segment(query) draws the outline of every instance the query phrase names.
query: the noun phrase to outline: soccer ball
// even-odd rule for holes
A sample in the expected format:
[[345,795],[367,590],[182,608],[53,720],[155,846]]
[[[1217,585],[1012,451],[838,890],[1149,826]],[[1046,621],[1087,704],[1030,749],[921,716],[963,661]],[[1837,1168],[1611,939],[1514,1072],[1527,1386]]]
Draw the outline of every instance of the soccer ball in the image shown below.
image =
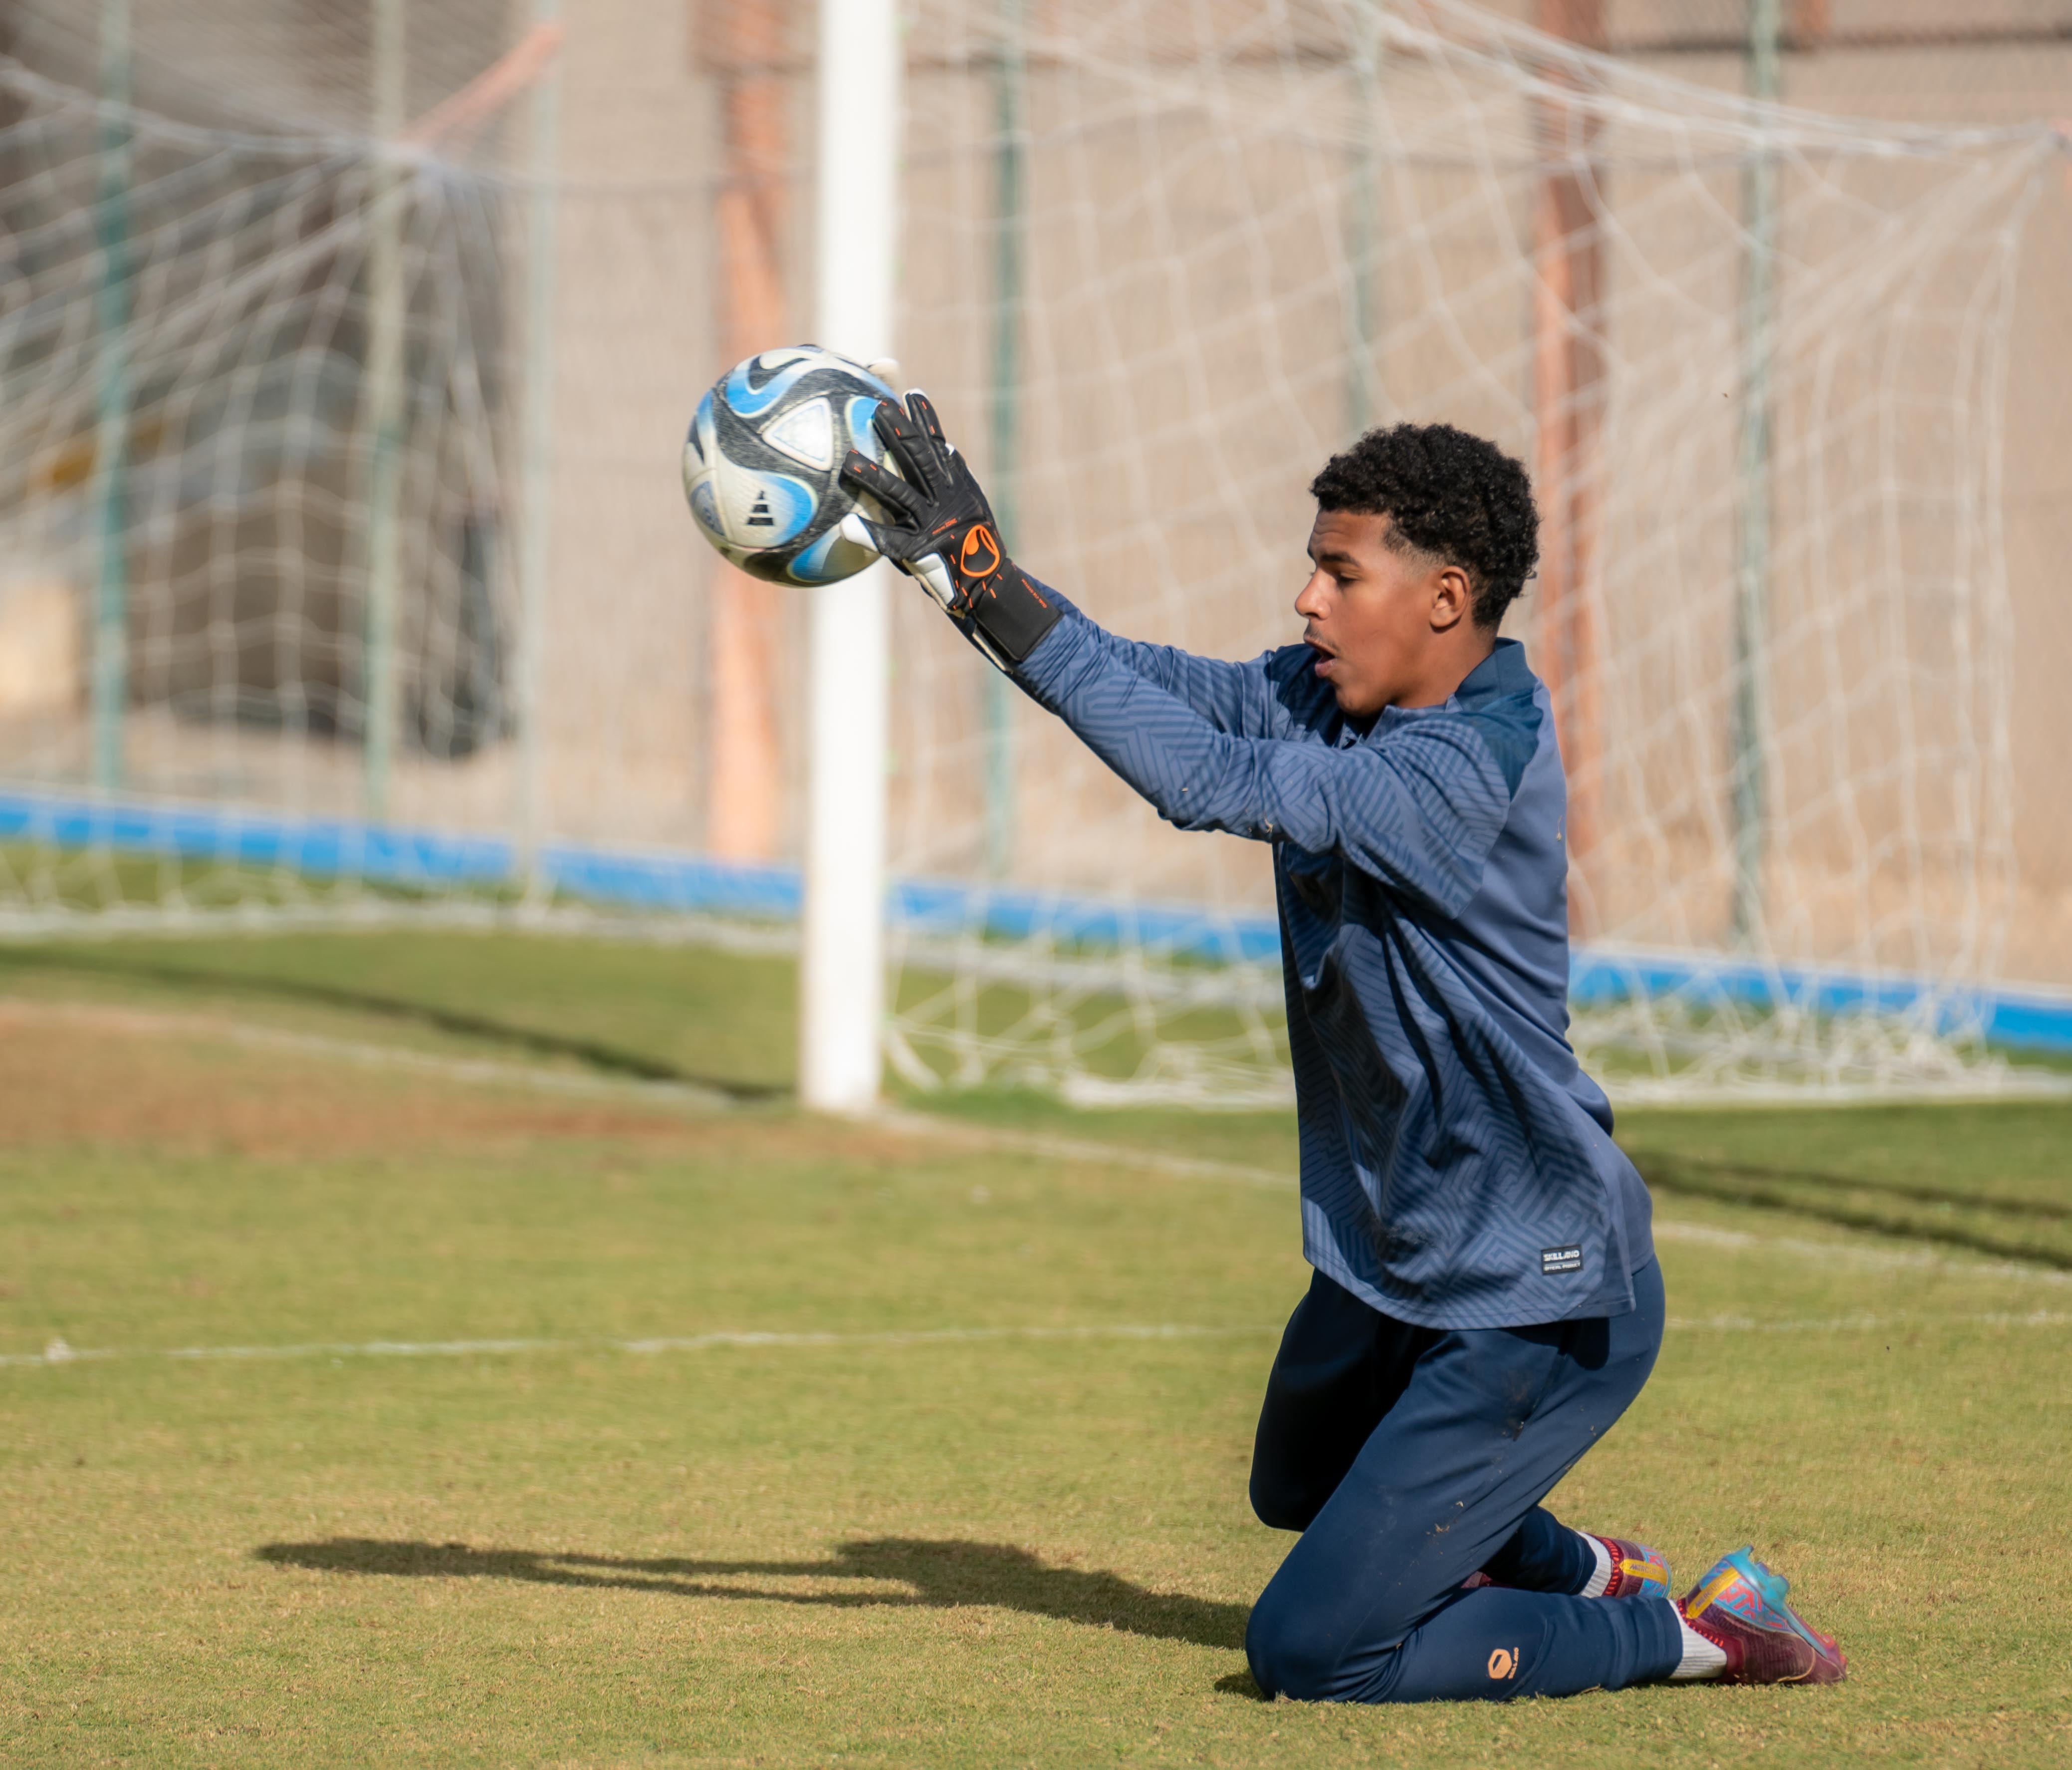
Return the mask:
[[[876,556],[840,537],[837,526],[859,502],[839,481],[840,467],[852,447],[882,463],[885,453],[871,426],[879,402],[897,398],[892,389],[864,368],[830,352],[810,345],[758,353],[736,366],[702,397],[682,453],[684,488],[693,514],[705,538],[733,563],[758,578],[780,583],[824,584],[847,578],[869,565]],[[874,500],[865,500],[865,514],[878,516]]]

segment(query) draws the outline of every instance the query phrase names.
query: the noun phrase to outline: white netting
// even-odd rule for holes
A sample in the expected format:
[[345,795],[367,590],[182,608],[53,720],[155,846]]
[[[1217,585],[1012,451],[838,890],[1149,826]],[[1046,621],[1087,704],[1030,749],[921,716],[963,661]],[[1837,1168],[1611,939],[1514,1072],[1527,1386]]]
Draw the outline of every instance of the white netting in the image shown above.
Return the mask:
[[[2010,365],[2066,387],[2072,357],[2037,348],[2038,199],[2062,233],[2062,144],[2041,128],[1931,130],[1783,111],[1559,43],[1463,5],[930,2],[907,38],[902,358],[989,475],[1018,555],[1120,631],[1232,656],[1289,640],[1315,467],[1367,423],[1442,418],[1494,437],[1534,468],[1548,558],[1511,623],[1553,687],[1571,773],[1580,1047],[1628,1093],[1990,1084],[1974,1042],[2016,899],[2012,694],[2028,507],[2006,495]],[[0,177],[12,274],[1,298],[0,923],[475,907],[554,880],[568,899],[672,911],[783,905],[783,875],[701,866],[738,709],[711,692],[722,584],[682,511],[674,450],[725,341],[711,316],[729,286],[726,81],[621,6],[575,21],[557,61],[491,5],[415,27],[404,115],[431,114],[401,157],[369,146],[367,48],[246,43],[236,133],[207,76],[138,0],[138,106],[97,105],[76,19],[0,67]],[[1052,722],[999,689],[917,596],[898,606],[892,820],[902,978],[890,1052],[911,1081],[1034,1083],[1100,1097],[1273,1098],[1286,1088],[1264,850],[1167,830]],[[762,634],[775,727],[774,863],[797,829],[794,619]],[[794,169],[810,166],[798,18],[772,80]],[[553,180],[529,176],[533,84],[550,65],[562,79]],[[321,134],[250,121],[270,67]],[[768,191],[794,233],[811,191],[781,171]]]

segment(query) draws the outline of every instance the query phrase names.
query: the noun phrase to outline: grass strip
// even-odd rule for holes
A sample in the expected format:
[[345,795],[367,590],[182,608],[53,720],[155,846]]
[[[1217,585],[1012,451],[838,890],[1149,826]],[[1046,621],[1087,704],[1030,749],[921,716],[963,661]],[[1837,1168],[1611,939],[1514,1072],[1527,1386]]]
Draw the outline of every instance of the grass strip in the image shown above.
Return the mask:
[[[2036,1235],[1998,1233],[1921,1215],[1898,1216],[1871,1205],[1853,1205],[1831,1195],[1827,1188],[1860,1195],[1887,1192],[1907,1196],[1897,1189],[1844,1177],[1724,1163],[1708,1164],[1650,1153],[1635,1155],[1636,1164],[1650,1188],[1659,1193],[1770,1209],[1849,1229],[1894,1238],[1931,1241],[1992,1257],[2039,1263],[2062,1270],[2072,1270],[2072,1251]],[[1931,1192],[1931,1201],[1942,1208],[1980,1208],[1980,1200]],[[2055,1222],[2065,1215],[2046,1208],[2027,1213]],[[1988,1208],[2025,1212],[2027,1207],[1997,1200]]]

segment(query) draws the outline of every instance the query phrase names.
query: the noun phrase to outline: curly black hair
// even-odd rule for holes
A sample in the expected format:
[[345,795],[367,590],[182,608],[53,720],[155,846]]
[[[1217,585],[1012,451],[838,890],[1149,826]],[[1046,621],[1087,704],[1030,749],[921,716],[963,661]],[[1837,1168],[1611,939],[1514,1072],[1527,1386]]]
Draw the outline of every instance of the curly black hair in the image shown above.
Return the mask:
[[1529,476],[1523,465],[1490,442],[1448,425],[1398,425],[1368,432],[1328,462],[1309,487],[1322,511],[1388,515],[1390,545],[1416,549],[1465,571],[1474,591],[1473,617],[1478,626],[1494,630],[1534,569],[1538,559],[1538,519]]

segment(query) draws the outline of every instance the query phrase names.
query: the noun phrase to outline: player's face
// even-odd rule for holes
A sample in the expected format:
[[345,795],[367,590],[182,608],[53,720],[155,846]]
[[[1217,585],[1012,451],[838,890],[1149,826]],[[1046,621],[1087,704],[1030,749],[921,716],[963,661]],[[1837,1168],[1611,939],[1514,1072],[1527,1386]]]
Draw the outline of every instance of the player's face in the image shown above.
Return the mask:
[[[1388,705],[1425,705],[1435,643],[1458,619],[1434,605],[1437,577],[1432,560],[1420,553],[1397,551],[1386,544],[1390,518],[1384,515],[1318,511],[1308,546],[1313,571],[1293,607],[1305,620],[1304,641],[1313,649],[1315,674],[1332,688],[1340,710],[1350,718],[1372,718]],[[1455,685],[1449,682],[1437,698],[1441,701]]]

